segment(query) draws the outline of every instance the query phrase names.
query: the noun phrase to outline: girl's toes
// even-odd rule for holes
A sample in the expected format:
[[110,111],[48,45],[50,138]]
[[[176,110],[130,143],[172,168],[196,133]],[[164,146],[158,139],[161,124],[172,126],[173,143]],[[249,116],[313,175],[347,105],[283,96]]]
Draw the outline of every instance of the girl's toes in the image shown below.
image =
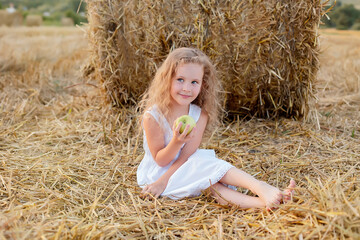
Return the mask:
[[292,180],[291,178],[290,183],[286,189],[284,190],[283,195],[284,203],[285,203],[291,200],[294,193],[294,190],[292,190],[296,187],[296,183],[293,178]]
[[292,189],[290,188],[295,188],[296,187],[296,183],[294,179],[292,179],[291,178],[290,183],[288,187],[288,188]]
[[293,195],[293,192],[295,191],[288,189],[287,188],[284,192],[283,199],[284,197],[284,202],[287,202],[291,200]]
[[284,203],[285,203],[291,200],[291,195],[285,193],[283,197],[283,199]]
[[296,181],[295,183],[294,179],[291,179],[289,184],[287,188],[285,190],[286,193],[291,194],[293,193],[293,189],[296,187]]

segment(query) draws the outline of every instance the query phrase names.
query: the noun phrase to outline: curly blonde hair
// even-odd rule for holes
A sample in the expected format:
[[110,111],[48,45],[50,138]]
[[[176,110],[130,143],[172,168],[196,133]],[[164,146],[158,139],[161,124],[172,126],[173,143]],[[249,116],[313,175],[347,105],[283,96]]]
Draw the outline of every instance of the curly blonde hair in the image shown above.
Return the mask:
[[200,50],[193,48],[178,48],[170,53],[157,71],[155,76],[148,89],[145,93],[139,105],[141,110],[142,115],[150,108],[156,104],[158,108],[164,116],[168,116],[171,100],[170,89],[171,91],[172,80],[178,67],[183,64],[190,63],[196,63],[202,65],[204,69],[203,81],[199,95],[192,103],[197,105],[206,111],[209,117],[207,127],[207,129],[210,129],[219,123],[220,115],[222,108],[220,98],[221,89],[221,84],[217,77],[215,68],[208,57]]

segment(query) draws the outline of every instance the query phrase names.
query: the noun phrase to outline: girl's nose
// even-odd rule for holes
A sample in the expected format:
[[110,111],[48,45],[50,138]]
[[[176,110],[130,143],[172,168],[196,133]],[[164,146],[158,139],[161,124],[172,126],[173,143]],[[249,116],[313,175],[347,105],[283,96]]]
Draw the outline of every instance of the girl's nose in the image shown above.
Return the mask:
[[183,86],[183,91],[190,91],[190,84],[186,83],[184,83]]

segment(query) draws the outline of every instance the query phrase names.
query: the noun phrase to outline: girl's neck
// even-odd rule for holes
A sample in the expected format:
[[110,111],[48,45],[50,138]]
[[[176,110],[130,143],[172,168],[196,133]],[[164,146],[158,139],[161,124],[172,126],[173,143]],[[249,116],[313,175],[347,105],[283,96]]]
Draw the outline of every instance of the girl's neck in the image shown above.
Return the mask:
[[168,119],[170,124],[171,124],[179,117],[183,115],[188,115],[189,113],[190,104],[188,105],[181,105],[172,103],[170,106],[170,110],[168,114],[167,119]]

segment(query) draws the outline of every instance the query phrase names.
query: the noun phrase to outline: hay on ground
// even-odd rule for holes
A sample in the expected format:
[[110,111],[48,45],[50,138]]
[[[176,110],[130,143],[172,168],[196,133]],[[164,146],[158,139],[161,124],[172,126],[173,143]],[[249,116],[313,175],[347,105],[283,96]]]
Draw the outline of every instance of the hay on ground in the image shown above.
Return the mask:
[[136,103],[149,84],[157,68],[172,49],[185,46],[198,48],[204,51],[216,65],[225,90],[226,109],[234,113],[249,114],[262,117],[291,116],[300,117],[306,115],[309,109],[309,103],[314,97],[315,90],[314,86],[318,65],[318,35],[317,30],[323,11],[323,5],[320,0],[262,1],[225,0],[221,1],[164,1],[108,1],[87,1],[89,17],[89,35],[92,51],[90,62],[94,62],[95,76],[102,82],[107,100],[116,106]]

